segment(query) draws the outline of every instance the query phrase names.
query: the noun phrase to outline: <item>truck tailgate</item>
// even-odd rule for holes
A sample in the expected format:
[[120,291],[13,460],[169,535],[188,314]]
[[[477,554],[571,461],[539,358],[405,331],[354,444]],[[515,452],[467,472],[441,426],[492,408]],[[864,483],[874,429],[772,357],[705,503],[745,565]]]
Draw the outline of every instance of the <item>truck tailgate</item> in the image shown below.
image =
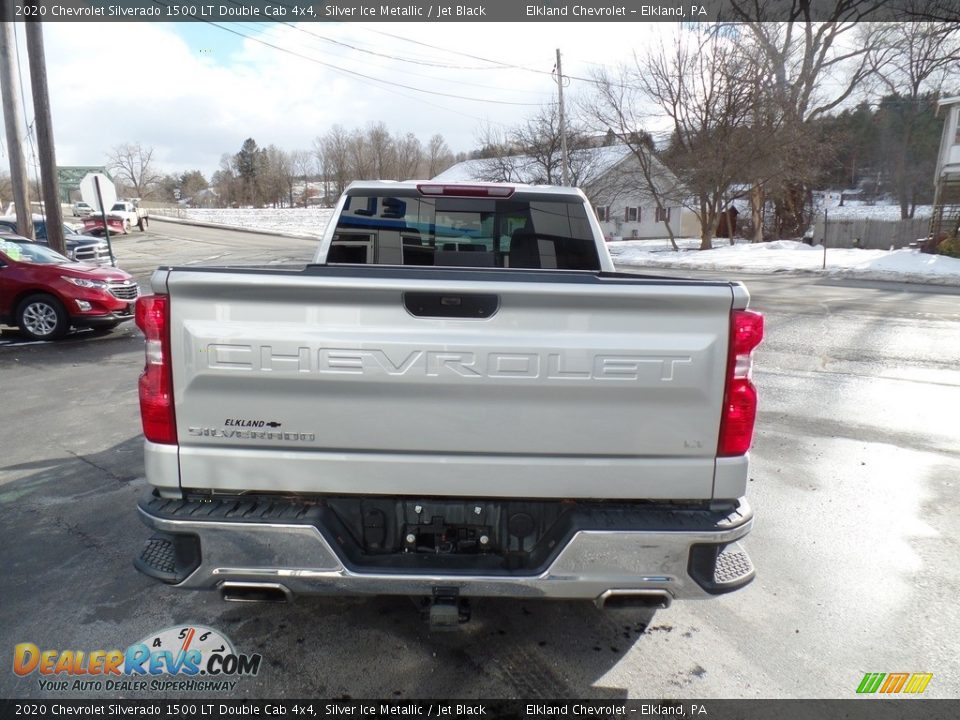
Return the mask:
[[316,493],[557,498],[703,499],[711,497],[734,291],[732,284],[601,276],[579,272],[455,270],[435,271],[341,266],[292,271],[175,268],[155,278],[156,289],[170,294],[173,380],[181,485],[186,488]]

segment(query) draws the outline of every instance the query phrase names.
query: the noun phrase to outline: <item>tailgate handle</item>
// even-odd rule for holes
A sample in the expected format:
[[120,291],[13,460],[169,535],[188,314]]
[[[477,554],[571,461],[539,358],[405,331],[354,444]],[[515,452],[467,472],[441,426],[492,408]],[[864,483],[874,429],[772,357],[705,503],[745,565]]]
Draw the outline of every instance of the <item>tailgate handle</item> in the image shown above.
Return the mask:
[[408,312],[417,317],[470,318],[486,319],[493,316],[499,308],[499,296],[495,294],[429,292],[406,292],[404,296],[404,305]]

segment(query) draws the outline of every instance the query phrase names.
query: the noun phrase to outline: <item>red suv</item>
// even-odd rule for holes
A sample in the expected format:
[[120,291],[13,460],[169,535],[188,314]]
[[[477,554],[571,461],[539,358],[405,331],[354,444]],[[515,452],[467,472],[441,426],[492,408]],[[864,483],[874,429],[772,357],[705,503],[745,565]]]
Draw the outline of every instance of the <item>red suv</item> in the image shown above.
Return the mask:
[[0,324],[18,325],[22,334],[36,340],[51,340],[64,336],[71,326],[110,329],[125,321],[133,318],[134,304],[139,294],[139,288],[131,275],[119,269],[107,267],[100,268],[76,263],[46,247],[23,238],[8,235],[0,237]]

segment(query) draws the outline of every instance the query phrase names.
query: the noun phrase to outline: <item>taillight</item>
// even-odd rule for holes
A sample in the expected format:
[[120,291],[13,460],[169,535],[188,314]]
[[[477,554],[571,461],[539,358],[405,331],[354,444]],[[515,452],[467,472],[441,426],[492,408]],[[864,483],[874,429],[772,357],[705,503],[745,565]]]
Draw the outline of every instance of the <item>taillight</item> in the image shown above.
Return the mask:
[[752,441],[757,408],[757,392],[750,379],[752,364],[752,351],[762,342],[764,329],[763,316],[756,312],[745,310],[734,310],[731,315],[730,342],[727,376],[722,410],[718,448],[718,456],[725,457],[743,455],[749,450]]
[[441,184],[418,184],[417,189],[422,195],[433,196],[475,197],[507,198],[513,195],[515,188],[511,186],[454,184],[447,185]]
[[177,439],[173,403],[172,372],[170,362],[169,317],[168,297],[160,295],[141,296],[136,302],[135,321],[145,336],[145,366],[139,380],[139,396],[144,437],[151,442],[165,444],[177,444]]

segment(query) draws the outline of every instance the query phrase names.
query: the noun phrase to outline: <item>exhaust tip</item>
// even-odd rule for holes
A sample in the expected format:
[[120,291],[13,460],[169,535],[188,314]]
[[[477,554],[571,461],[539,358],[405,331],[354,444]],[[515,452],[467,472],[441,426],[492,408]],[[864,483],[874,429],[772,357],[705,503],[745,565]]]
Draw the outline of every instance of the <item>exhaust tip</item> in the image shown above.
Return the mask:
[[292,593],[283,585],[272,583],[234,582],[223,582],[220,587],[220,595],[223,600],[229,602],[242,602],[279,603],[292,601]]
[[595,601],[598,607],[605,610],[628,609],[665,609],[669,607],[673,599],[667,591],[655,590],[608,590],[599,596]]

